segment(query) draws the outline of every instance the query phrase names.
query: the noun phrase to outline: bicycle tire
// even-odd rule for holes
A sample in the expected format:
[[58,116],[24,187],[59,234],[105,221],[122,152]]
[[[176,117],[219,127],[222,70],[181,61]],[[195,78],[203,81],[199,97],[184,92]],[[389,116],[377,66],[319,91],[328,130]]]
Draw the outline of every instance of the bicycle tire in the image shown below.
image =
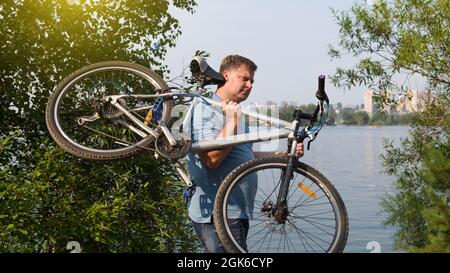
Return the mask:
[[[287,231],[284,239],[292,242],[283,243],[289,247],[282,252],[343,252],[346,244],[349,229],[347,212],[343,201],[336,189],[326,177],[310,166],[302,162],[298,162],[295,172],[301,175],[312,182],[310,187],[317,187],[317,191],[308,193],[308,189],[303,186],[307,197],[303,201],[304,205],[301,210],[313,208],[320,211],[324,208],[322,204],[312,203],[324,197],[331,203],[324,206],[331,206],[334,214],[336,223],[334,236],[328,247],[318,247],[311,242],[313,246],[308,243],[308,239],[315,238],[313,233],[316,225],[319,233],[329,236],[319,229],[324,230],[327,225],[323,225],[317,222],[311,226],[307,221],[313,222],[311,215],[309,219],[304,215],[301,223],[301,230],[294,225],[294,229],[299,238],[292,240]],[[281,171],[287,164],[288,157],[266,157],[253,160],[242,164],[230,173],[223,181],[218,190],[215,201],[213,221],[219,238],[225,248],[229,252],[234,253],[255,251],[257,252],[279,252],[279,249],[275,251],[271,245],[273,234],[270,235],[270,241],[267,247],[260,246],[257,250],[252,247],[247,250],[245,246],[241,246],[233,236],[228,226],[227,205],[234,188],[238,189],[240,181],[252,174],[256,174],[260,171],[271,170],[276,169]],[[253,238],[257,234],[250,232],[253,226],[255,231],[257,226],[260,225],[260,231],[266,225],[269,231],[278,232],[288,229],[287,224],[292,225],[292,220],[287,220],[286,224],[278,224],[265,212],[260,214],[263,216],[254,217],[250,222],[249,236],[247,240],[252,240],[252,242],[247,241],[248,246],[259,238]],[[274,184],[274,188],[273,193],[262,195],[266,199],[265,203],[261,203],[259,199],[254,201],[255,207],[254,213],[262,211],[262,204],[268,204],[267,200],[271,198],[278,185]],[[291,212],[292,217],[296,217],[295,221],[302,218],[295,216],[298,213],[294,205],[295,213]],[[307,234],[302,238],[301,233],[307,229],[313,229]],[[264,182],[269,180],[270,175],[262,174]],[[257,189],[259,191],[264,185],[260,183],[258,176]],[[299,251],[296,247],[297,245],[305,247],[305,250]],[[308,198],[312,199],[313,194],[317,194],[313,201],[308,201]],[[295,195],[297,188],[295,188],[290,196]],[[267,233],[262,243],[267,240],[268,234]],[[323,217],[329,214],[322,213],[322,218],[327,219]],[[323,190],[323,196],[317,197],[318,196]],[[298,190],[299,194],[303,194],[301,190]],[[312,248],[317,247],[319,251]],[[255,195],[257,199],[258,191]],[[281,243],[281,237],[279,243]]]
[[[66,134],[60,125],[60,117],[59,108],[63,99],[69,91],[68,90],[78,82],[98,72],[112,71],[113,76],[114,71],[124,71],[133,75],[139,80],[148,82],[148,84],[154,86],[154,89],[163,89],[168,87],[167,83],[162,79],[155,72],[148,68],[141,65],[123,61],[108,61],[97,63],[83,67],[67,76],[55,89],[49,99],[46,109],[46,122],[48,130],[50,134],[57,144],[70,154],[81,158],[95,160],[113,160],[128,157],[144,150],[143,148],[152,143],[156,139],[151,134],[131,145],[124,147],[113,149],[100,149],[88,147],[81,144]],[[163,101],[163,110],[160,118],[158,122],[161,126],[169,121],[172,105],[171,99]]]

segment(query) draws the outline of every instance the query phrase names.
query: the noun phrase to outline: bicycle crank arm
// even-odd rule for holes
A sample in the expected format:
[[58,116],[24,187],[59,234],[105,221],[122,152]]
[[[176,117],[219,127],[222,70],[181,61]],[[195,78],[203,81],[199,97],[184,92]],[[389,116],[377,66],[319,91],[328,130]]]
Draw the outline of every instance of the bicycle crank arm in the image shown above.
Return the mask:
[[175,137],[171,134],[170,130],[165,126],[164,125],[160,126],[160,127],[163,133],[166,137],[168,141],[171,146],[175,146],[177,143],[177,141],[173,138]]
[[186,184],[189,188],[190,187],[193,185],[189,177],[184,170],[179,164],[178,162],[175,166],[176,169],[182,179]]
[[94,115],[90,116],[84,116],[77,119],[77,123],[80,125],[84,125],[85,122],[92,122],[100,118],[101,117],[99,113],[97,111]]

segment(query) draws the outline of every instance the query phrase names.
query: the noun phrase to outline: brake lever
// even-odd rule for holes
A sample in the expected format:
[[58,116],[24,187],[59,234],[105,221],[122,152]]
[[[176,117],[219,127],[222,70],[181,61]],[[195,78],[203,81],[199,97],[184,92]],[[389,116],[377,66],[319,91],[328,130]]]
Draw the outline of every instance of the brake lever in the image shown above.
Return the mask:
[[[317,105],[311,120],[310,119],[310,123],[309,127],[313,127],[315,122],[317,121],[317,118],[320,110],[322,116],[323,110],[323,102],[319,102],[318,105]],[[307,150],[310,150],[310,145],[315,139],[318,133],[317,131],[317,133],[308,135],[309,140],[308,141],[307,146]]]
[[312,142],[315,140],[318,133],[314,133],[316,134],[312,134],[308,135],[308,145],[306,147],[307,150],[309,151],[311,145],[311,141]]
[[309,140],[307,144],[307,149],[309,152],[310,148],[310,144],[312,141],[313,140]]

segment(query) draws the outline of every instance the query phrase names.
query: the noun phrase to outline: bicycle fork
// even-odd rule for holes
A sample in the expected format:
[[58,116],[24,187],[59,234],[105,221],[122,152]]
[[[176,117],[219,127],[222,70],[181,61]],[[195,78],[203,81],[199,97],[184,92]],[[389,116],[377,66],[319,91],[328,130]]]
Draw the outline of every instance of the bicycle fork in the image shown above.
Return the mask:
[[286,169],[282,171],[281,177],[280,188],[277,198],[274,214],[275,220],[280,224],[285,224],[286,220],[289,215],[289,211],[287,199],[289,190],[290,183],[293,176],[294,166],[294,160],[296,160],[295,153],[297,142],[294,138],[290,151],[289,158],[287,164]]
[[298,136],[298,129],[301,122],[295,121],[294,125],[295,131],[289,136],[288,141],[290,140],[291,142],[288,146],[290,152],[287,164],[286,169],[282,171],[281,177],[280,188],[277,198],[276,205],[274,209],[274,216],[276,221],[280,224],[284,224],[286,221],[289,214],[288,202],[287,201],[289,189],[293,175],[295,166],[295,162],[297,159],[296,154],[295,156],[297,144],[302,141],[306,138],[302,135]]

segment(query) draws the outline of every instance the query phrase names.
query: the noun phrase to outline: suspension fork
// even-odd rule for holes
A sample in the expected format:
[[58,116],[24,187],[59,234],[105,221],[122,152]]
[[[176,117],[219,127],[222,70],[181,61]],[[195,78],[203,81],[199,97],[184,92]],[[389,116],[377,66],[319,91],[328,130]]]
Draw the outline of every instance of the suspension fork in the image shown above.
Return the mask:
[[293,133],[289,136],[289,140],[292,140],[288,147],[289,151],[289,155],[287,164],[286,169],[282,171],[280,186],[280,190],[278,194],[275,209],[275,218],[280,224],[285,222],[289,213],[288,205],[287,200],[289,189],[290,184],[293,177],[294,168],[296,167],[296,162],[297,158],[295,154],[297,144],[303,141],[305,137],[303,134],[298,132],[300,122],[296,121],[295,125],[295,129]]
[[290,185],[293,174],[294,168],[295,153],[295,149],[298,142],[294,139],[292,143],[286,169],[283,170],[281,176],[280,189],[277,198],[275,209],[275,218],[280,224],[285,222],[289,214],[287,199]]

